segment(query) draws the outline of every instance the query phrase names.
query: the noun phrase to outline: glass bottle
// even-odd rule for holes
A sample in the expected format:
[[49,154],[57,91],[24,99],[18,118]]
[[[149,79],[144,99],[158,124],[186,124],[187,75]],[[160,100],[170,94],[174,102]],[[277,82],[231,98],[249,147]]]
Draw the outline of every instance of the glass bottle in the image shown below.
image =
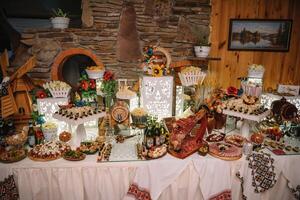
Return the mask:
[[160,145],[160,124],[157,122],[156,122],[154,134],[155,134],[155,145],[158,146]]
[[146,141],[146,147],[149,149],[153,147],[154,143],[153,134],[152,136],[153,131],[152,133],[153,129],[151,124],[150,127],[148,129],[147,133],[145,133]]
[[36,144],[36,139],[35,132],[33,126],[32,121],[29,121],[28,137],[28,143],[31,148]]

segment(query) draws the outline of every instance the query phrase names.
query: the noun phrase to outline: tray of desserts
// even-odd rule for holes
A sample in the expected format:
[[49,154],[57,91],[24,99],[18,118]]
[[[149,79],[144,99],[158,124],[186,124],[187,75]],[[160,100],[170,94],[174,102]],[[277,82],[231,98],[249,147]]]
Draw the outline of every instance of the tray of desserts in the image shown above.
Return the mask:
[[35,146],[29,151],[28,156],[31,160],[36,161],[40,161],[42,162],[55,160],[61,158],[61,157],[66,151],[70,150],[70,146],[63,143],[59,141],[50,141],[52,142],[47,142],[43,144],[39,144]]
[[53,118],[57,119],[58,120],[63,121],[69,124],[74,125],[78,125],[95,119],[100,118],[105,116],[105,112],[95,107],[87,106],[83,106],[79,107],[71,105],[68,105],[64,106],[60,106],[60,109],[53,114]]
[[259,121],[269,115],[270,111],[257,101],[255,100],[251,97],[247,96],[243,96],[242,98],[231,99],[225,102],[224,101],[223,110],[223,114],[238,117],[255,121]]
[[286,143],[269,139],[265,139],[264,143],[263,143],[266,148],[270,150],[270,151],[276,155],[299,155],[300,153],[300,148],[299,146],[291,145],[286,144]]
[[150,148],[151,149],[148,149],[144,146],[140,144],[137,144],[136,149],[137,147],[137,154],[139,159],[142,160],[150,160],[157,159],[163,157],[167,154],[167,147],[169,147],[165,144],[164,144]]
[[103,149],[100,149],[98,153],[97,162],[101,162],[110,161],[110,156],[112,149],[112,144],[109,143],[105,143],[102,148]]
[[0,162],[5,163],[12,163],[20,161],[27,157],[27,150],[25,149],[10,149],[10,150],[2,152],[0,155]]
[[239,147],[243,147],[244,143],[248,140],[244,137],[240,135],[234,134],[232,135],[227,135],[224,140],[225,142],[233,145]]

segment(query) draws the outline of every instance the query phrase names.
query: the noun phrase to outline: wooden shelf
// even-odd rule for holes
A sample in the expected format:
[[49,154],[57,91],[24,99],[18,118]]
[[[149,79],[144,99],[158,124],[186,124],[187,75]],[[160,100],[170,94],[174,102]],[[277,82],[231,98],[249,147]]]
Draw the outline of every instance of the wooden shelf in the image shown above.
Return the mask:
[[191,60],[195,61],[193,60],[198,61],[198,60],[201,61],[219,61],[222,59],[219,57],[187,57],[186,60]]

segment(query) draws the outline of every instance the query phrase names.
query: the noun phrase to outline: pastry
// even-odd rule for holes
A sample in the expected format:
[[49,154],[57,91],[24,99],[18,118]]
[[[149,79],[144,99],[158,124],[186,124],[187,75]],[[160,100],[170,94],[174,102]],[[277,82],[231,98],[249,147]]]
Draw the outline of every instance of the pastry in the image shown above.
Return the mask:
[[246,140],[247,139],[242,136],[238,135],[229,135],[225,137],[225,142],[230,143],[228,144],[232,144],[238,147],[243,147],[243,145]]
[[168,145],[164,144],[158,147],[156,147],[152,149],[148,150],[147,156],[152,159],[156,159],[161,157],[165,155],[167,152],[167,146]]
[[285,147],[285,150],[290,151],[292,150],[292,147],[289,145]]
[[111,155],[112,144],[104,144],[103,148],[100,150],[98,155],[97,160],[98,162],[103,161],[109,161],[110,153]]
[[35,161],[48,161],[57,159],[61,157],[63,153],[69,150],[70,150],[70,146],[66,145],[61,142],[57,141],[51,141],[53,142],[48,142],[43,144],[39,144],[35,146],[35,147],[31,149],[28,155],[29,158]]
[[219,142],[215,143],[209,144],[209,154],[215,157],[225,160],[236,160],[242,157],[242,150],[239,148],[233,145],[222,142]]
[[223,140],[225,136],[225,134],[214,133],[209,135],[208,135],[205,140],[208,142],[219,142]]
[[298,147],[294,147],[293,150],[295,152],[299,152],[300,150],[300,148]]

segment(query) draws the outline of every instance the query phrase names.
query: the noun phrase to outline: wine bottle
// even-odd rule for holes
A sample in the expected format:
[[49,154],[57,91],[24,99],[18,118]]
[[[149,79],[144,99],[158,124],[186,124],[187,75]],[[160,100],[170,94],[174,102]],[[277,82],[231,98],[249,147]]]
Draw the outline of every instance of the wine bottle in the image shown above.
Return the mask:
[[28,143],[31,148],[36,144],[35,132],[33,126],[32,121],[29,121],[28,137]]

